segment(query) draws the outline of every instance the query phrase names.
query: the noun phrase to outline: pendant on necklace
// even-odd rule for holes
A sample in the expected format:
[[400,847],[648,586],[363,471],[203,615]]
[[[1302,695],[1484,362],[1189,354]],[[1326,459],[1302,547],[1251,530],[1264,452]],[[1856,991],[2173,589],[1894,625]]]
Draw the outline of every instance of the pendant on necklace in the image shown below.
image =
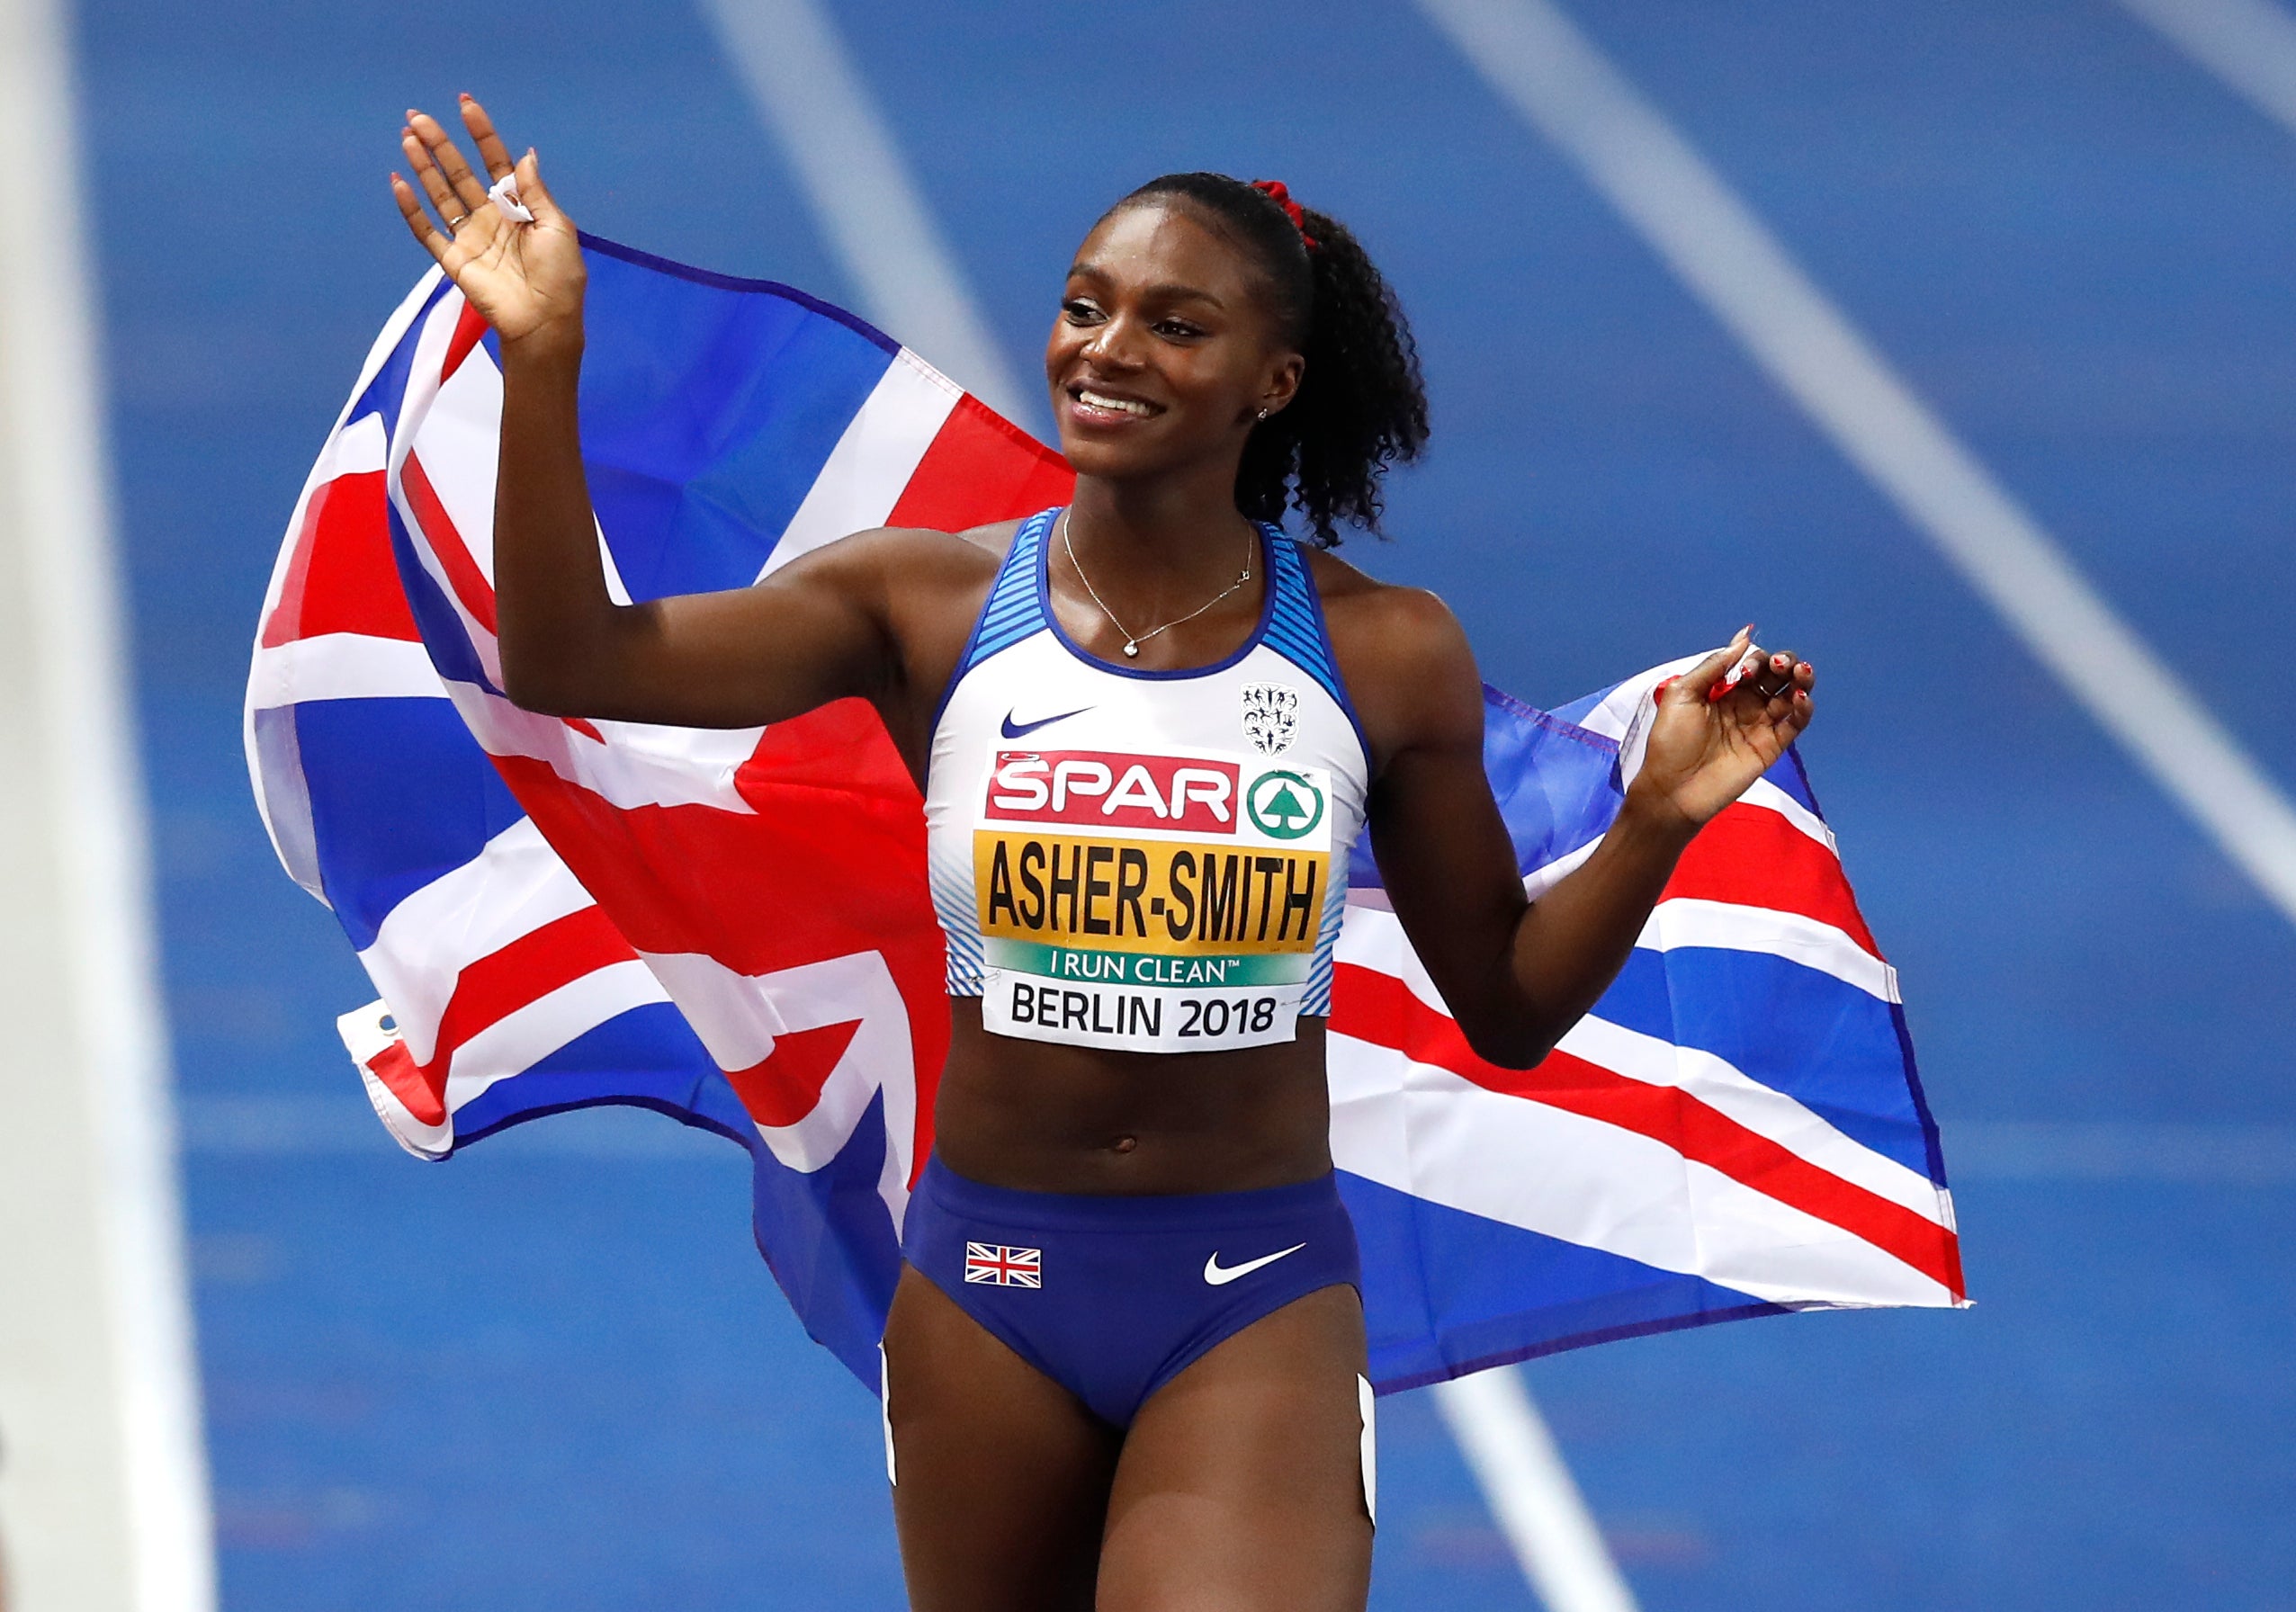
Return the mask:
[[1138,649],[1136,641],[1128,640],[1124,647],[1123,652],[1126,658],[1136,658],[1138,653]]

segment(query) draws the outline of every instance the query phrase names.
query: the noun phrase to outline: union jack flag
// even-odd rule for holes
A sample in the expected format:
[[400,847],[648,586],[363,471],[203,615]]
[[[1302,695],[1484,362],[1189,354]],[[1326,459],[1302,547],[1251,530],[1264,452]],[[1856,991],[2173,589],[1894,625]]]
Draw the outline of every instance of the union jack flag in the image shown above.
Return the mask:
[[966,1283],[1042,1288],[1042,1250],[1035,1248],[1017,1248],[967,1241],[964,1279]]
[[[437,1160],[505,1126],[587,1104],[644,1105],[741,1143],[756,1162],[756,1240],[809,1331],[873,1385],[910,1189],[930,1148],[933,1094],[949,1030],[918,793],[872,711],[848,701],[768,730],[725,732],[538,717],[501,695],[489,534],[502,382],[490,333],[435,272],[386,324],[300,498],[264,605],[250,675],[245,738],[258,803],[287,872],[333,909],[381,996],[339,1023],[377,1113],[409,1152]],[[1389,1390],[1601,1339],[1798,1308],[1964,1303],[1951,1204],[1891,971],[1862,921],[1798,757],[1790,756],[1696,840],[1612,990],[1538,1070],[1504,1071],[1475,1058],[1402,936],[1365,846],[1356,846],[1330,1036],[1333,1153],[1363,1246],[1374,1382]],[[1063,461],[874,329],[788,288],[704,273],[592,239],[582,439],[612,591],[621,599],[742,586],[844,533],[884,524],[957,529],[1061,503],[1072,479]],[[1533,895],[1583,861],[1616,810],[1660,667],[1551,714],[1486,691],[1486,763]]]

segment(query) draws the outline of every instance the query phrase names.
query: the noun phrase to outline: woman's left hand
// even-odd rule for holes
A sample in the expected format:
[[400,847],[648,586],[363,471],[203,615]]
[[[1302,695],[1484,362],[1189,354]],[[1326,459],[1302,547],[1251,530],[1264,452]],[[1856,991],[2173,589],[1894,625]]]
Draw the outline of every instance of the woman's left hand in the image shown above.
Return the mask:
[[1643,762],[1630,791],[1677,815],[1693,831],[1738,798],[1778,760],[1808,724],[1813,715],[1814,667],[1789,652],[1763,653],[1735,687],[1715,699],[1709,696],[1751,649],[1751,628],[1740,631],[1732,642],[1669,685],[1660,698]]

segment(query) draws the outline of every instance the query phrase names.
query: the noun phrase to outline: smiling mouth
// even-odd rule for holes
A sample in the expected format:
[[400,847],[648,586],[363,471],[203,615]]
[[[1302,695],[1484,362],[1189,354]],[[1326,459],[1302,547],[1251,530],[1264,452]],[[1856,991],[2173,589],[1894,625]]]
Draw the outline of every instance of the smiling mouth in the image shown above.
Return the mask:
[[1161,407],[1144,400],[1105,392],[1087,385],[1079,384],[1069,389],[1071,398],[1083,409],[1099,413],[1123,416],[1136,418],[1149,418],[1163,412]]

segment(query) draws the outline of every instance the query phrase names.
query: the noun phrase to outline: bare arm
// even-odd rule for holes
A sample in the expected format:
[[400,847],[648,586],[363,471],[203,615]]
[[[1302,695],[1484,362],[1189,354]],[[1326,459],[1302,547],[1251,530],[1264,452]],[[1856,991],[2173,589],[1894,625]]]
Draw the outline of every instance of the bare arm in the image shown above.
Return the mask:
[[1594,1004],[1622,967],[1683,850],[1700,826],[1750,785],[1809,721],[1812,671],[1790,655],[1765,661],[1761,681],[1787,692],[1766,701],[1746,685],[1715,704],[1705,694],[1739,658],[1744,635],[1668,689],[1644,765],[1610,828],[1584,864],[1534,902],[1528,900],[1483,764],[1482,689],[1462,632],[1441,604],[1423,594],[1387,602],[1392,628],[1377,635],[1376,657],[1383,665],[1374,741],[1387,752],[1369,804],[1371,840],[1395,914],[1471,1046],[1492,1063],[1520,1068],[1536,1064]]
[[516,222],[488,201],[487,187],[436,121],[412,113],[401,145],[444,228],[429,217],[411,185],[393,175],[393,190],[411,230],[498,335],[503,359],[504,394],[494,533],[495,586],[505,692],[520,705],[546,712],[701,726],[742,727],[785,719],[848,694],[882,699],[902,674],[892,619],[891,580],[933,534],[876,532],[826,547],[751,588],[616,605],[607,589],[580,452],[578,407],[586,273],[575,226],[552,199],[532,150],[514,164],[482,107],[465,97],[462,115],[490,178],[513,174],[534,220]]

